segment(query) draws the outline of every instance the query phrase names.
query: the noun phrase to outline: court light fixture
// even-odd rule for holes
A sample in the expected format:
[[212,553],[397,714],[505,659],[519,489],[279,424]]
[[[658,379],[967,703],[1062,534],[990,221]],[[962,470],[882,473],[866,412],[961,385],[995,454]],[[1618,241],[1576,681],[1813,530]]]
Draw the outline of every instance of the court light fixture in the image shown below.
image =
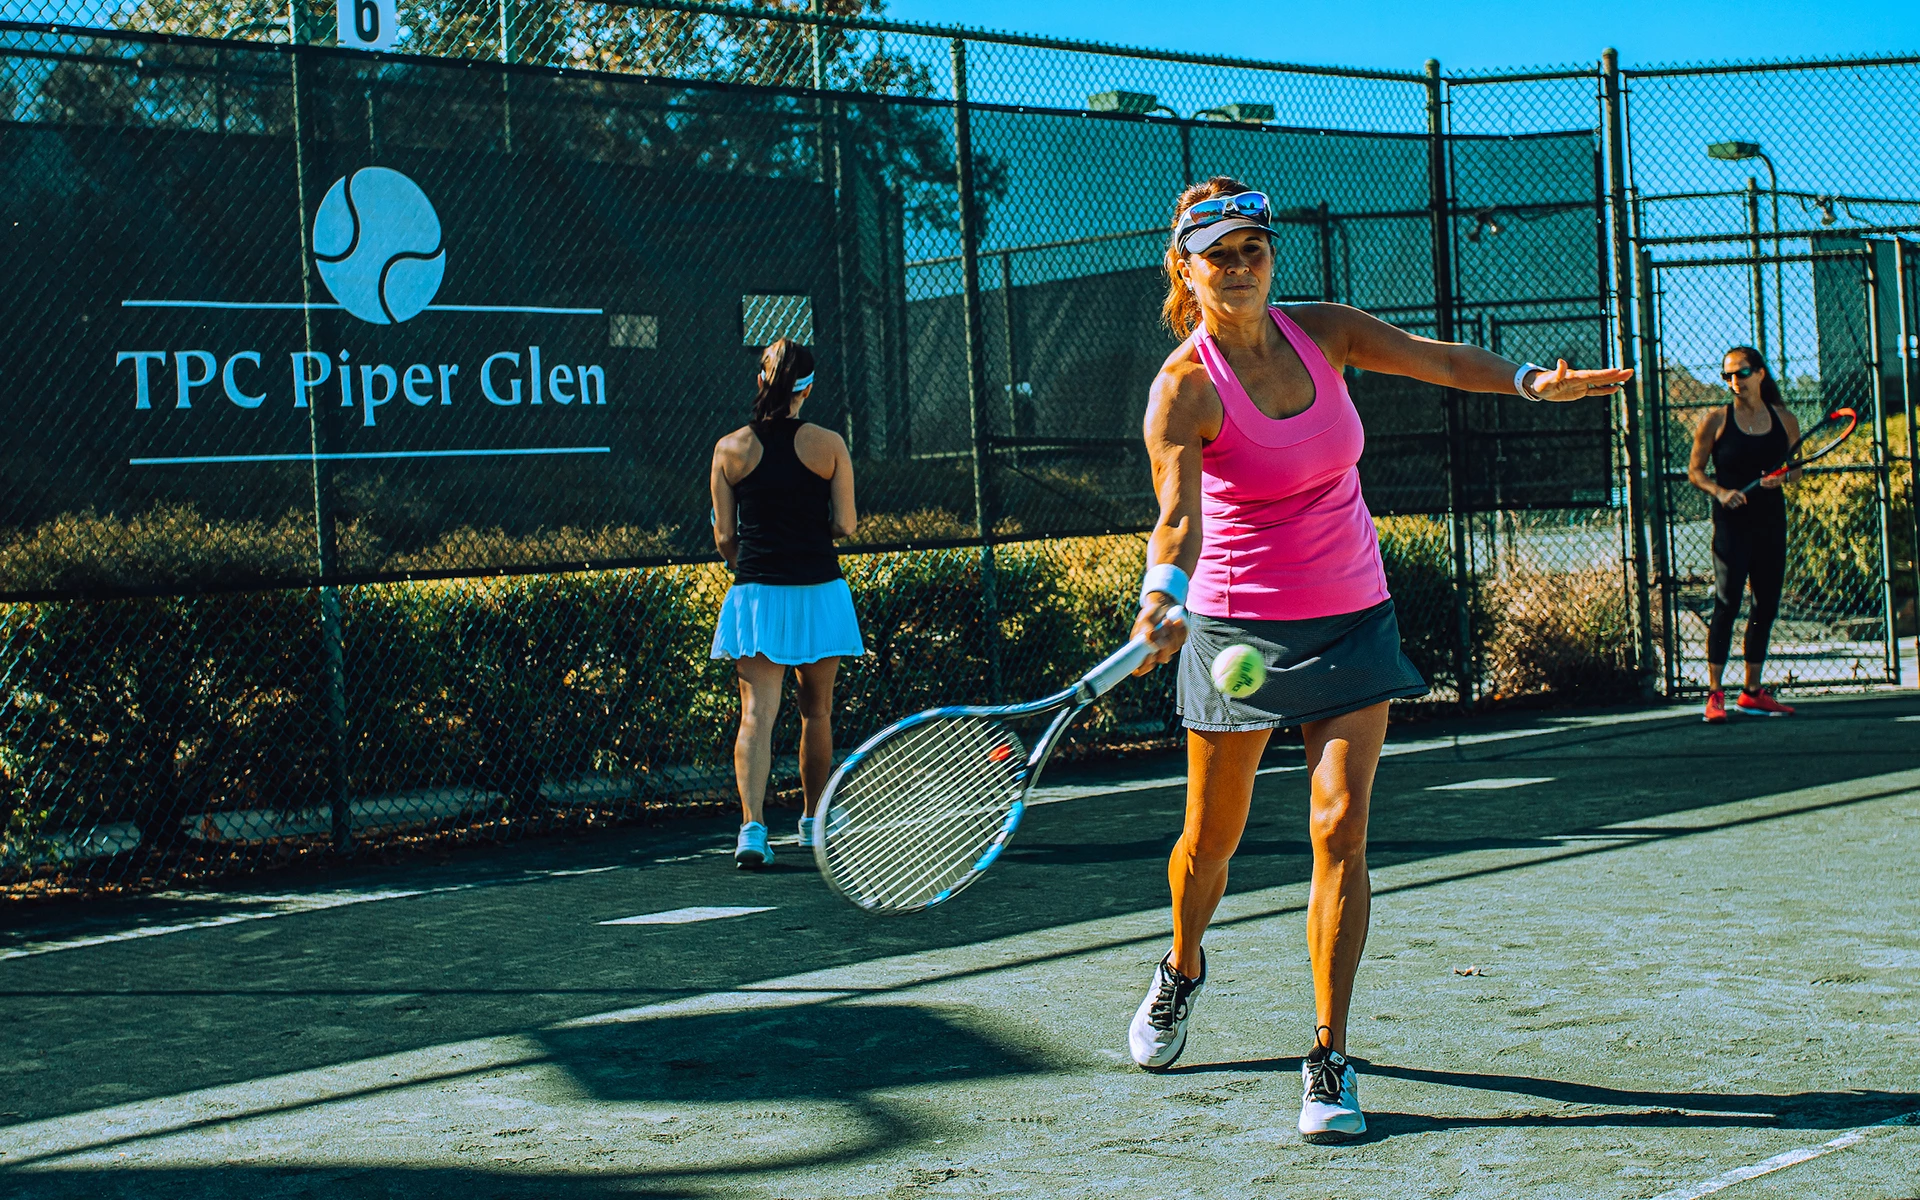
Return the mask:
[[1729,140],[1708,144],[1707,151],[1709,157],[1724,161],[1742,161],[1763,157],[1761,145],[1755,142],[1736,140]]
[[1273,121],[1277,112],[1274,105],[1260,102],[1238,101],[1200,110],[1194,115],[1232,123],[1257,124]]
[[1091,94],[1087,98],[1087,109],[1094,112],[1115,112],[1133,115],[1143,115],[1163,107],[1155,94],[1114,89]]

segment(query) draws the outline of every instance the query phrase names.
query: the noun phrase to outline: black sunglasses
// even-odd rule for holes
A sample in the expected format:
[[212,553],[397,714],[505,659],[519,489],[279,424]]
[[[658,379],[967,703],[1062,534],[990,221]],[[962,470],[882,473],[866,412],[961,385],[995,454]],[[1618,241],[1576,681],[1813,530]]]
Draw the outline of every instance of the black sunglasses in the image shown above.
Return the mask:
[[1754,375],[1756,369],[1747,365],[1730,372],[1726,371],[1721,372],[1721,379],[1730,382],[1735,378],[1746,379]]

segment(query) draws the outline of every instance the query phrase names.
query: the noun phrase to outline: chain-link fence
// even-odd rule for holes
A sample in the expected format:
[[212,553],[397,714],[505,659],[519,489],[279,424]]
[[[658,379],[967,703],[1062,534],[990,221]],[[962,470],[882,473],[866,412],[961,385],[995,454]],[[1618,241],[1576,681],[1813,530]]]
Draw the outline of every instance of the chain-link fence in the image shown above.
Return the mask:
[[[1714,359],[1712,313],[1749,295],[1708,288],[1684,305],[1649,237],[1661,212],[1695,232],[1711,210],[1636,193],[1627,165],[1626,95],[1655,77],[1576,69],[1466,78],[1292,67],[903,26],[860,14],[490,0],[403,6],[391,53],[335,48],[333,8],[161,3],[85,8],[63,0],[0,26],[0,232],[17,298],[0,316],[8,489],[0,510],[0,881],[17,893],[108,883],[158,885],[366,845],[503,839],[534,829],[585,828],[728,796],[734,689],[706,648],[727,577],[711,552],[704,470],[714,439],[744,420],[759,347],[784,334],[816,346],[821,366],[808,417],[843,432],[855,456],[863,523],[845,561],[871,654],[846,664],[836,721],[843,746],[924,705],[1036,694],[1081,670],[1125,634],[1154,507],[1138,432],[1148,384],[1175,341],[1158,321],[1167,223],[1184,182],[1229,173],[1270,193],[1280,228],[1275,300],[1349,302],[1421,334],[1472,341],[1519,360],[1659,364],[1620,404],[1535,406],[1350,371],[1370,442],[1361,468],[1410,652],[1447,706],[1520,698],[1603,700],[1688,686],[1689,509],[1668,475],[1686,364]],[[1805,576],[1845,600],[1818,610],[1827,642],[1792,627],[1793,652],[1830,667],[1836,627],[1896,665],[1902,504],[1903,390],[1881,386],[1881,457],[1809,488],[1803,543],[1836,546],[1863,584],[1822,558]],[[1172,732],[1163,672],[1120,691],[1077,729],[1072,753],[1098,753]],[[1859,346],[1909,366],[1913,262],[1874,261],[1879,335],[1847,327]],[[1800,314],[1808,387],[1842,387],[1836,323]],[[792,712],[775,773],[791,784]],[[1815,268],[1796,295],[1835,295]],[[1879,633],[1857,597],[1880,588]]]

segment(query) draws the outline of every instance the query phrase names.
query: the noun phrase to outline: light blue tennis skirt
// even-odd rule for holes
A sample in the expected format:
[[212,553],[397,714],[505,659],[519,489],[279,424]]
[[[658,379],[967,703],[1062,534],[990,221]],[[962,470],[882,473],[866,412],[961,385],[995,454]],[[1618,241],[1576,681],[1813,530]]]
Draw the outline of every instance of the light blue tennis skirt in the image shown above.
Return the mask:
[[738,659],[763,655],[775,663],[792,666],[815,662],[828,657],[856,657],[865,654],[849,587],[843,578],[815,585],[733,584],[725,597],[714,635],[711,658]]

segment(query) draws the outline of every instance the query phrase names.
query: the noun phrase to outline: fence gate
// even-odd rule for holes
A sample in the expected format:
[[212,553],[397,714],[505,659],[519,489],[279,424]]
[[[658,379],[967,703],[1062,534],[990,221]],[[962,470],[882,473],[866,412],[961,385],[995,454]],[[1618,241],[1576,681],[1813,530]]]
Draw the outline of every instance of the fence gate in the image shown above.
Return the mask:
[[[1912,388],[1903,348],[1913,310],[1913,248],[1907,242],[1848,233],[1786,235],[1784,252],[1743,239],[1734,255],[1697,242],[1684,248],[1687,257],[1655,257],[1682,249],[1668,244],[1640,250],[1642,321],[1651,398],[1648,451],[1656,481],[1650,510],[1665,691],[1670,697],[1702,693],[1708,683],[1705,643],[1715,587],[1709,499],[1686,479],[1693,434],[1707,414],[1731,399],[1719,376],[1724,351],[1740,343],[1761,349],[1789,408],[1804,428],[1842,404],[1861,413],[1860,426],[1849,442],[1787,489],[1788,563],[1780,613],[1772,632],[1767,679],[1776,685],[1839,686],[1901,681],[1896,619],[1913,619],[1896,608],[1894,544],[1906,542],[1912,487],[1904,414]],[[1727,678],[1737,686],[1748,594],[1736,629]],[[1895,484],[1904,495],[1896,525]],[[1889,420],[1901,436],[1889,447]]]

